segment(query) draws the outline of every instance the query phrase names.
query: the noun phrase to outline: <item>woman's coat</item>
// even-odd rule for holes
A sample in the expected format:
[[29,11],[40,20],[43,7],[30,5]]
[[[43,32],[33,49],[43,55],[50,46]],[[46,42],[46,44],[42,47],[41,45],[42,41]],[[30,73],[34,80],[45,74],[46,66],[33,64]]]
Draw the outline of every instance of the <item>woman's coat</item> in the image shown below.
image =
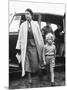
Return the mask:
[[[27,41],[28,27],[28,23],[26,20],[25,22],[21,24],[20,29],[20,30],[17,42],[16,49],[20,49],[21,51],[21,55],[20,58],[21,56],[22,70],[22,76],[26,75],[25,74],[25,59],[26,53]],[[38,23],[32,20],[31,22],[31,26],[33,34],[35,41],[38,53],[39,57],[39,60],[42,60],[42,56],[41,58],[42,54],[42,49],[44,45],[43,39],[42,36]]]

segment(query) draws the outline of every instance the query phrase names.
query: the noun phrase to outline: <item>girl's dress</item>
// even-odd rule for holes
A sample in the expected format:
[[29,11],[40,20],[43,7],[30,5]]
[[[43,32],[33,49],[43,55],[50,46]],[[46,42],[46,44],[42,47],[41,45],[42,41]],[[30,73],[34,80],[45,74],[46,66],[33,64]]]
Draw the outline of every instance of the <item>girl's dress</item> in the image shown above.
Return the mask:
[[55,54],[56,50],[55,45],[52,45],[50,46],[46,44],[44,47],[45,57],[46,62],[47,66],[47,70],[49,70],[49,67],[51,72],[52,70],[52,68],[55,67]]

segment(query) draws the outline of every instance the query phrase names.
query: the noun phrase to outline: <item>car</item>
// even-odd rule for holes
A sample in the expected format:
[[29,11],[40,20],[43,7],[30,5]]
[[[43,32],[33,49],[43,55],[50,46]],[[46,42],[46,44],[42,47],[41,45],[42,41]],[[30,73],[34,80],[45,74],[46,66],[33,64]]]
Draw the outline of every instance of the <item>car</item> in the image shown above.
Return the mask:
[[[21,23],[23,23],[25,21],[25,17],[24,13],[15,13],[12,18],[9,24],[9,74],[17,72],[21,72],[21,63],[19,64],[17,59],[16,56],[17,51],[16,50],[16,45],[18,36],[19,30]],[[64,32],[65,27],[64,29],[65,25],[65,13],[64,15],[60,15],[45,13],[34,13],[33,18],[34,21],[38,21],[40,27],[41,29],[41,23],[45,23],[49,21],[51,23],[56,25],[60,25],[62,27],[61,32],[63,31]],[[65,68],[65,53],[64,55],[65,49],[62,53],[62,55],[56,55],[56,66],[54,67],[59,67],[64,66]],[[65,38],[64,40],[65,33],[64,33],[61,35],[58,36],[61,37],[63,41],[63,45],[65,45]]]

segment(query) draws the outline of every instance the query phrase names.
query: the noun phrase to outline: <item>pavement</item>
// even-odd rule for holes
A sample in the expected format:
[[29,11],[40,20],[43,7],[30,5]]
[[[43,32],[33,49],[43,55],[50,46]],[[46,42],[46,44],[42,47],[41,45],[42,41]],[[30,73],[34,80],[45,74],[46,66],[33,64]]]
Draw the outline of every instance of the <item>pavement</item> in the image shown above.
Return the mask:
[[[17,89],[30,88],[34,88],[47,87],[51,87],[50,81],[48,79],[48,75],[45,73],[47,72],[43,73],[42,74],[41,78],[42,76],[41,80],[38,74],[34,74],[34,76],[32,73],[32,84],[29,84],[28,80],[27,75],[23,78],[19,75],[21,74],[15,74],[14,76],[10,76],[9,83],[9,89]],[[63,70],[64,71],[58,70],[60,71],[55,71],[55,87],[58,86],[65,86],[65,71]]]

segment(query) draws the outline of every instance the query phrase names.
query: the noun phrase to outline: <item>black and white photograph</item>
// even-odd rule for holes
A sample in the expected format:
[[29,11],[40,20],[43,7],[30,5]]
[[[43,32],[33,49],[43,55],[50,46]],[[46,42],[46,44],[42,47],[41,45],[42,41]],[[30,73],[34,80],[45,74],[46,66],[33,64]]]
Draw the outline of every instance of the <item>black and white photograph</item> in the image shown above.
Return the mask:
[[66,4],[62,3],[57,3],[39,2],[19,0],[9,0],[9,23],[8,21],[9,27],[9,89],[17,89],[36,88],[40,88],[44,87],[44,88],[48,87],[52,87],[65,86],[65,80],[66,82],[65,75],[65,40],[66,24],[66,20],[65,22],[66,16]]

